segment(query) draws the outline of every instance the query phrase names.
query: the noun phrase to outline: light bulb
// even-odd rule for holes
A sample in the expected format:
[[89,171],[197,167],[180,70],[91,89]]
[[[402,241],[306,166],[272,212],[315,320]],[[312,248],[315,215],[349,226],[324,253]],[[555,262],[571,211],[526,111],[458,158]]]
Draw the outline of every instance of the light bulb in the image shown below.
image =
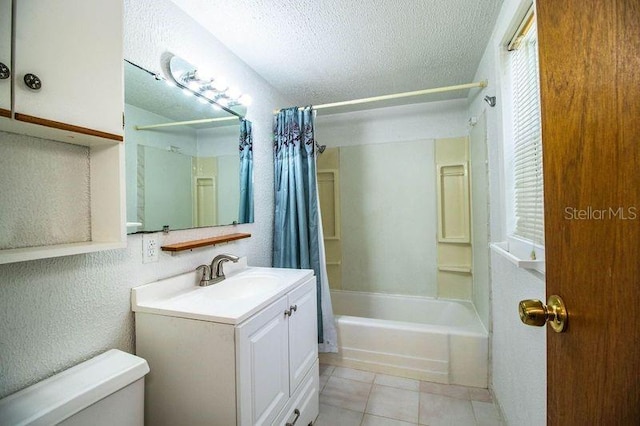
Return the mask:
[[252,104],[252,100],[251,96],[247,94],[243,94],[238,100],[241,104],[245,106],[249,106]]
[[204,82],[209,82],[215,79],[212,77],[215,75],[210,69],[204,68],[199,68],[197,71],[197,75],[200,80]]
[[187,87],[192,90],[197,92],[200,86],[200,85],[198,80],[192,80],[188,82]]
[[241,95],[241,94],[240,90],[235,87],[230,87],[227,91],[227,95],[232,99],[238,99]]
[[223,92],[227,90],[228,86],[227,82],[226,81],[223,77],[219,77],[213,81],[213,87],[218,91]]
[[209,99],[213,100],[215,98],[216,92],[212,90],[204,90],[206,91],[202,92],[202,95],[208,98]]

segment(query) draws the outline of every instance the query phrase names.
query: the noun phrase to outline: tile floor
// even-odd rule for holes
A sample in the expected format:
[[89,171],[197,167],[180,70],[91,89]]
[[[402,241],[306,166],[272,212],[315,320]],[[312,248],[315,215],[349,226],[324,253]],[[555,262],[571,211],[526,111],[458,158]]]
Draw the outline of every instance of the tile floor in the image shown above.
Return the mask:
[[445,385],[351,369],[320,364],[320,411],[314,426],[405,426],[420,425],[437,426],[441,425],[462,426],[504,426],[488,390],[454,385]]

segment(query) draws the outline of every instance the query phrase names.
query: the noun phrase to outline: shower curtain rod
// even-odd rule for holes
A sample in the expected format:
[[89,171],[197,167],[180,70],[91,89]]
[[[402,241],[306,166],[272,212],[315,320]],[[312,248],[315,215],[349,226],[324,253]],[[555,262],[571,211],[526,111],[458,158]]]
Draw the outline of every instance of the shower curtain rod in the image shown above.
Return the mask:
[[[427,89],[425,89],[416,91],[399,93],[372,97],[353,100],[330,103],[312,106],[314,110],[343,106],[359,104],[401,98],[415,96],[461,90],[475,88],[482,88],[487,87],[488,82],[486,80],[482,81],[464,84]],[[277,113],[281,110],[275,110],[274,113]],[[299,107],[300,111],[305,107]]]
[[232,120],[237,120],[240,118],[233,116],[235,117],[223,117],[203,119],[175,122],[156,124],[152,125],[138,126],[133,126],[137,130],[144,130],[157,128],[179,126],[183,125],[200,124]]

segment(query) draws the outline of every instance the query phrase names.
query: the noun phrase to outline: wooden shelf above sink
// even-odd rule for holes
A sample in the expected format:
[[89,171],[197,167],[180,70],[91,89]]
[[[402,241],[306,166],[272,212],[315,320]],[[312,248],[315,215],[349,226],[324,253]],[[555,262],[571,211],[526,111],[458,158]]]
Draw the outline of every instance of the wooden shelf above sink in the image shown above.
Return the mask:
[[251,234],[245,233],[234,233],[205,239],[187,241],[161,246],[162,251],[178,252],[206,246],[212,246],[232,241],[251,237]]

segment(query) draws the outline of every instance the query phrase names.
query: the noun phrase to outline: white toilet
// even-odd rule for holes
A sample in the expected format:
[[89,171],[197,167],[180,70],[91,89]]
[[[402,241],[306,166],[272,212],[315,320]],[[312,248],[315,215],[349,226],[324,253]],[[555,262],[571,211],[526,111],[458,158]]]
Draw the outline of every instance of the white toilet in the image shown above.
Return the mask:
[[149,371],[148,364],[143,358],[113,349],[0,400],[0,426],[33,425],[54,425],[77,426],[84,425],[101,426],[111,425],[142,426],[144,422],[144,377]]

